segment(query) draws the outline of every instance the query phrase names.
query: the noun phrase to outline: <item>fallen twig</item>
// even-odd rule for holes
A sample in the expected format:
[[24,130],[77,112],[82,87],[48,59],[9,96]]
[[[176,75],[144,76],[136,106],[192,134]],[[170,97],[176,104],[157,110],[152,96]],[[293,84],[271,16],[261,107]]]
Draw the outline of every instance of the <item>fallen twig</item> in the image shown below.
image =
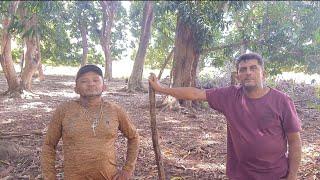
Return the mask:
[[0,160],[1,163],[8,165],[10,165],[10,163],[6,161],[2,160]]
[[34,132],[24,134],[12,133],[2,133],[1,131],[0,135],[0,139],[8,139],[12,138],[21,137],[35,135],[39,135],[41,136],[46,134],[45,132],[37,131],[32,131]]

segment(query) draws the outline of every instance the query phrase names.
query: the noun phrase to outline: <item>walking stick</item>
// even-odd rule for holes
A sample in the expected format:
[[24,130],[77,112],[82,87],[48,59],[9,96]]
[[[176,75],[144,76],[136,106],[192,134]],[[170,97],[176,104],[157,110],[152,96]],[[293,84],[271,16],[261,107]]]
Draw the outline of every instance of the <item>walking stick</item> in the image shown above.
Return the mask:
[[152,137],[153,146],[155,154],[156,161],[158,170],[158,175],[160,180],[165,180],[165,173],[163,165],[163,162],[159,145],[158,138],[158,133],[156,123],[155,104],[155,92],[149,82],[149,96],[150,108],[150,112],[151,120],[150,118],[151,123],[151,127]]

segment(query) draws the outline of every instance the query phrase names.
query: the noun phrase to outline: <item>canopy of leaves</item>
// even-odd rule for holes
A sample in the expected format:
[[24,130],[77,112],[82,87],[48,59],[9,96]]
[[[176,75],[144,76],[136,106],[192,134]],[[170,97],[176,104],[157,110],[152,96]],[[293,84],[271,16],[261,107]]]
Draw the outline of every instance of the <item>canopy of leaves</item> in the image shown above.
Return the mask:
[[[114,24],[111,31],[112,31],[111,36],[111,47],[110,45],[112,58],[114,60],[119,60],[124,52],[128,48],[127,35],[126,29],[128,29],[128,20],[127,13],[125,9],[120,2],[116,2],[115,5],[117,10],[115,15]],[[102,8],[99,3],[100,2],[90,2],[94,4],[94,8],[91,13],[91,19],[88,25],[89,32],[90,38],[93,41],[91,42],[97,45],[100,44],[99,37],[101,32],[102,26],[103,15],[101,10]]]
[[[163,61],[173,47],[176,27],[177,17],[184,21],[188,26],[192,28],[199,52],[200,51],[205,48],[217,45],[222,36],[221,32],[228,28],[230,22],[224,19],[226,8],[230,6],[239,8],[244,3],[236,2],[227,3],[229,2],[207,1],[161,1],[155,3],[154,9],[155,15],[152,34],[151,45],[149,47],[147,52],[146,63],[151,65],[151,67],[160,67],[163,63]],[[141,9],[144,3],[140,2],[136,2],[132,4],[130,13],[131,23],[131,31],[138,41],[139,29],[139,23],[141,22],[142,14]]]
[[[222,66],[227,61],[232,60],[241,53],[241,48],[261,53],[266,60],[267,69],[273,74],[289,70],[306,71],[312,73],[320,71],[320,3],[316,1],[154,1],[154,20],[151,39],[145,62],[155,68],[159,68],[173,47],[177,20],[178,18],[191,28],[197,40],[197,46],[201,56],[200,66],[210,65],[215,66]],[[36,13],[38,20],[38,24],[27,31],[23,30],[24,25],[18,15],[12,16],[13,22],[10,27],[10,33],[22,49],[22,38],[26,36],[40,36],[42,57],[44,62],[55,64],[78,64],[81,59],[81,49],[80,32],[77,24],[81,21],[87,25],[89,41],[89,51],[88,58],[89,62],[98,62],[103,63],[103,56],[99,51],[99,32],[101,28],[102,14],[99,2],[91,1],[72,1],[68,2],[62,1],[21,1],[20,7],[28,10],[26,20]],[[120,59],[123,52],[129,48],[136,49],[139,39],[144,1],[132,1],[129,16],[121,3],[117,1],[117,8],[111,42],[112,54],[113,59]],[[0,1],[0,18],[2,19],[8,15],[9,1]],[[127,28],[130,30],[135,39],[131,42],[128,41]],[[19,57],[20,50],[16,51],[14,57]]]
[[[261,2],[250,2],[243,9],[236,11],[232,11],[228,14],[233,22],[233,30],[227,35],[224,38],[225,43],[230,44],[238,42],[247,42],[245,45],[247,49],[261,53],[265,59],[270,61],[266,63],[270,73],[275,74],[285,71],[292,70],[315,72],[319,71],[316,61],[319,63],[319,41],[317,41],[317,36],[319,35],[320,19],[318,18],[320,14],[319,3],[314,2],[292,1],[279,1],[275,2],[267,1]],[[239,47],[231,47],[227,49],[228,54],[234,57],[240,55],[240,48]]]

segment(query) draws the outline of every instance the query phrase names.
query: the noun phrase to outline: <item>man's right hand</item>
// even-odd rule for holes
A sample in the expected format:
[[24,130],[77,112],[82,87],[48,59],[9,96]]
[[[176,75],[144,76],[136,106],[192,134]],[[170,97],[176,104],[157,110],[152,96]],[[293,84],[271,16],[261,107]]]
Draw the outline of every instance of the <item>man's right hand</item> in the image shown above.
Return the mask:
[[177,99],[196,100],[206,100],[206,94],[205,90],[198,89],[193,87],[176,87],[172,88],[162,87],[158,81],[156,75],[150,72],[149,81],[150,84],[154,90],[177,98]]
[[160,91],[162,88],[155,74],[154,73],[150,73],[149,79],[148,80],[150,84],[155,91]]

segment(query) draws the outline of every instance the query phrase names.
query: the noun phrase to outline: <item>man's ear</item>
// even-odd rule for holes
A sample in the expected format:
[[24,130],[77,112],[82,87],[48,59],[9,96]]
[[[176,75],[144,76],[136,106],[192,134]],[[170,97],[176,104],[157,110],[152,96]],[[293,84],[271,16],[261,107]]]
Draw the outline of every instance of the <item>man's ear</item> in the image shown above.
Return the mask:
[[102,89],[103,92],[107,90],[107,87],[105,83],[104,82]]
[[75,86],[74,89],[75,93],[79,94],[78,88]]
[[239,75],[239,73],[237,71],[235,74],[235,79],[239,82],[240,82]]
[[264,69],[263,72],[263,78],[266,79],[269,75]]

